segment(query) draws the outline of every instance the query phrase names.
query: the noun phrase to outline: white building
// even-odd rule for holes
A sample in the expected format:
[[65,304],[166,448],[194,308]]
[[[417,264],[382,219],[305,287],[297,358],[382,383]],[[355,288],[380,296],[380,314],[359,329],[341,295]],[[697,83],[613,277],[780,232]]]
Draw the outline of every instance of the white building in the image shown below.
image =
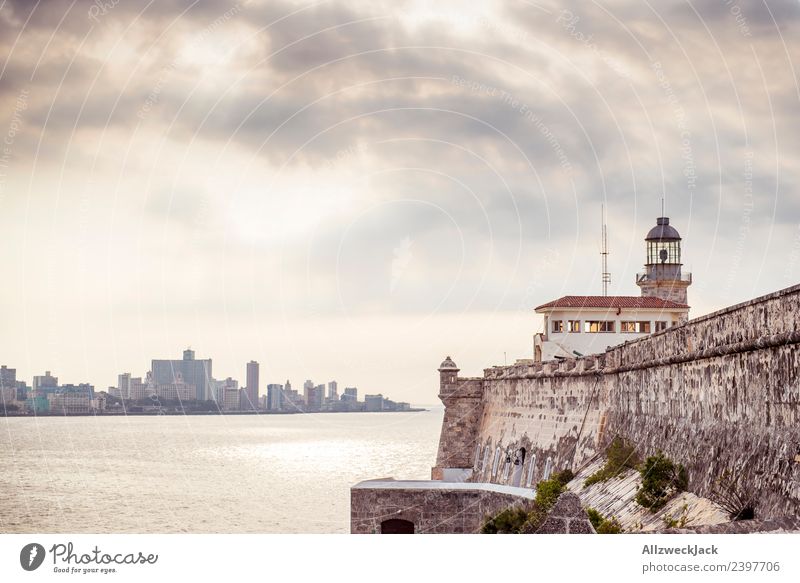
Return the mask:
[[92,400],[88,391],[65,391],[48,394],[49,409],[51,413],[64,414],[88,413],[92,407]]
[[534,336],[534,361],[539,362],[560,358],[566,358],[603,352],[609,347],[662,330],[688,320],[687,288],[692,282],[691,274],[683,274],[681,268],[681,238],[666,217],[660,217],[645,239],[647,248],[645,272],[637,276],[637,284],[641,290],[641,296],[565,296],[542,305],[534,309],[544,317],[544,331]]

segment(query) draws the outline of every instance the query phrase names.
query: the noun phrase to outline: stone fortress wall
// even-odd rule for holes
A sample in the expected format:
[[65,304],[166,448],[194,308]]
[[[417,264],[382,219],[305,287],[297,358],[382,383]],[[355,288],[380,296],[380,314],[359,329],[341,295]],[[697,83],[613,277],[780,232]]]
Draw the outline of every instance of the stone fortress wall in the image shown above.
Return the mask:
[[431,473],[434,480],[461,472],[470,481],[530,487],[553,471],[568,468],[576,471],[597,458],[617,434],[634,442],[642,456],[660,451],[688,467],[691,493],[708,497],[716,480],[726,472],[758,497],[757,518],[800,516],[800,285],[740,304],[610,349],[603,354],[540,364],[521,364],[485,369],[483,378],[458,378],[458,369],[441,369],[440,396],[446,407],[436,466]]

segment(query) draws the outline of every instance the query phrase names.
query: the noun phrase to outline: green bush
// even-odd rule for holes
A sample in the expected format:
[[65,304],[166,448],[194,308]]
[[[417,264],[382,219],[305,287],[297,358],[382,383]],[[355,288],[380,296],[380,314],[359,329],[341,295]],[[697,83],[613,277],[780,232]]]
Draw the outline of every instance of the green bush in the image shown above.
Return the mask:
[[521,532],[521,528],[528,518],[528,514],[523,508],[517,507],[505,509],[493,517],[488,519],[481,528],[481,533],[486,534],[511,534]]
[[664,506],[671,497],[677,493],[685,490],[688,484],[688,474],[683,465],[675,463],[659,451],[656,455],[648,457],[640,469],[642,484],[636,495],[636,501],[642,506],[655,512]]
[[531,507],[526,510],[518,507],[505,509],[493,517],[487,519],[481,529],[481,533],[487,534],[508,533],[532,533],[536,531],[560,495],[565,489],[566,484],[574,477],[573,472],[568,469],[553,474],[549,479],[540,481],[536,487],[536,497]]
[[670,514],[663,517],[664,525],[665,523],[666,528],[684,528],[688,521],[688,505],[684,504],[681,509],[680,515],[674,516]]
[[610,519],[604,519],[602,523],[596,529],[597,534],[619,534],[623,532],[622,528],[615,516]]
[[634,445],[622,438],[618,436],[612,442],[606,450],[607,461],[602,468],[588,477],[584,483],[584,487],[616,477],[626,469],[633,469],[640,463]]
[[600,512],[593,508],[589,507],[586,511],[590,521],[595,530],[599,534],[617,534],[622,532],[621,526],[617,519],[613,517],[610,519],[605,518]]
[[565,488],[565,484],[560,481],[557,475],[552,478],[540,481],[537,485],[536,490],[536,504],[547,512],[555,503],[558,498]]

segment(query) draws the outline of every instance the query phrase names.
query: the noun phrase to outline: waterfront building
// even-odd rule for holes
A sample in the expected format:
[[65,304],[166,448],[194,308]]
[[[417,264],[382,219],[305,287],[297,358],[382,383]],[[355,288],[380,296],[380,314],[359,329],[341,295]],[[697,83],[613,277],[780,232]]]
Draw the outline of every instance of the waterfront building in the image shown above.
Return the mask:
[[637,275],[636,283],[641,289],[641,296],[565,296],[538,306],[535,311],[543,316],[543,331],[534,335],[534,361],[539,362],[562,358],[570,358],[603,352],[609,347],[665,330],[688,319],[687,289],[692,280],[691,274],[682,272],[681,253],[681,238],[676,229],[669,225],[668,217],[660,217],[646,236],[646,257],[645,272]]
[[305,387],[305,393],[306,411],[317,411],[321,410],[324,401],[325,387],[324,385],[318,385],[313,387]]
[[5,388],[12,387],[16,388],[16,369],[9,368],[5,365],[0,366],[0,388]]
[[365,411],[370,412],[376,412],[384,410],[384,399],[382,394],[378,394],[374,395],[366,394],[364,399],[365,405]]
[[337,381],[333,380],[328,383],[328,393],[327,397],[329,401],[335,401],[339,399],[338,392],[338,385]]
[[129,388],[129,399],[135,401],[149,398],[156,394],[156,390],[155,383],[152,382],[152,376],[149,372],[144,381],[141,377],[134,377],[130,379]]
[[94,398],[94,387],[86,382],[78,385],[68,384],[54,388],[50,387],[40,389],[40,392],[46,392],[48,404],[48,409],[51,413],[67,415],[72,414],[84,414],[90,412]]
[[176,382],[177,374],[180,373],[185,383],[196,386],[196,400],[208,400],[214,398],[211,382],[212,376],[212,359],[196,359],[194,350],[185,349],[181,360],[152,360],[151,369],[153,379],[156,384],[172,384]]
[[258,408],[259,396],[259,363],[255,361],[250,361],[246,367],[246,397],[243,409],[248,409],[252,410]]
[[195,400],[197,392],[195,386],[184,382],[182,375],[178,374],[175,383],[163,384],[159,384],[155,385],[155,394],[161,399],[171,401],[177,401],[181,402]]
[[283,386],[279,384],[267,384],[266,409],[270,411],[281,411],[283,408],[284,393]]
[[358,391],[356,387],[346,387],[342,396],[342,400],[347,400],[358,401]]
[[123,373],[118,375],[118,379],[117,390],[113,394],[113,396],[116,396],[122,399],[126,399],[130,398],[131,392],[131,373]]
[[45,375],[34,376],[33,381],[32,390],[35,392],[40,389],[47,388],[53,388],[58,386],[58,378],[51,375],[50,371],[46,371]]
[[305,410],[306,406],[304,396],[299,394],[299,392],[290,388],[291,386],[288,381],[283,391],[283,396],[281,404],[283,410],[291,412],[301,412]]
[[240,402],[239,391],[238,387],[224,384],[217,389],[217,404],[222,411],[233,411],[238,410]]

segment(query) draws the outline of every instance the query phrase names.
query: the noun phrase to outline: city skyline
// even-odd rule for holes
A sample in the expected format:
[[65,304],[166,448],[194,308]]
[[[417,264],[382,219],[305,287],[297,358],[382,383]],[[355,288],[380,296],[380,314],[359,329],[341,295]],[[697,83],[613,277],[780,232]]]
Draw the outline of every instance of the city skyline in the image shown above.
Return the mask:
[[571,2],[366,2],[313,3],[180,0],[141,7],[122,1],[101,9],[92,1],[15,2],[0,4],[0,228],[8,241],[0,253],[10,283],[0,290],[1,317],[12,338],[4,344],[3,358],[27,377],[53,369],[66,379],[89,379],[98,386],[112,386],[119,371],[144,369],[151,354],[172,354],[187,343],[215,356],[215,365],[243,379],[242,361],[258,360],[263,378],[345,378],[419,404],[436,403],[436,365],[450,353],[471,376],[488,367],[532,356],[532,340],[543,324],[533,307],[568,293],[601,293],[600,206],[607,212],[611,295],[636,295],[636,275],[645,259],[641,240],[663,208],[684,237],[684,266],[693,273],[690,319],[800,280],[800,134],[800,85],[790,57],[800,28],[800,3],[774,0],[768,10],[713,1],[644,3],[619,0],[604,6]]
[[[75,388],[87,389],[90,393],[106,393],[117,398],[139,400],[145,397],[145,387],[151,386],[158,396],[163,389],[172,395],[171,400],[200,401],[216,401],[221,408],[227,397],[217,392],[228,387],[235,392],[236,404],[224,408],[237,411],[256,410],[272,410],[295,411],[301,408],[307,412],[322,410],[324,405],[341,400],[358,402],[358,389],[352,386],[346,387],[340,397],[336,389],[339,381],[331,380],[319,385],[308,379],[304,383],[304,396],[293,390],[288,377],[285,384],[267,382],[259,384],[259,363],[252,360],[246,363],[246,384],[240,388],[239,380],[229,376],[221,380],[211,375],[213,358],[196,359],[194,349],[185,348],[182,359],[167,360],[152,359],[150,369],[143,375],[138,377],[129,371],[118,373],[116,385],[103,387],[86,380],[76,383],[59,383],[59,378],[49,369],[42,375],[33,375],[30,385],[15,367],[3,364],[0,373],[0,389],[11,389],[26,388],[34,393],[41,388],[68,390]],[[283,407],[284,392],[302,398],[303,407],[298,407],[299,402]],[[374,391],[370,394],[365,393],[363,403],[369,408],[369,398],[379,397],[394,405],[383,393]],[[269,396],[272,390],[279,391],[274,406]],[[208,388],[204,389],[197,382],[201,376]],[[3,402],[17,399],[7,396],[3,393]],[[194,364],[198,366],[199,376],[192,371]]]

